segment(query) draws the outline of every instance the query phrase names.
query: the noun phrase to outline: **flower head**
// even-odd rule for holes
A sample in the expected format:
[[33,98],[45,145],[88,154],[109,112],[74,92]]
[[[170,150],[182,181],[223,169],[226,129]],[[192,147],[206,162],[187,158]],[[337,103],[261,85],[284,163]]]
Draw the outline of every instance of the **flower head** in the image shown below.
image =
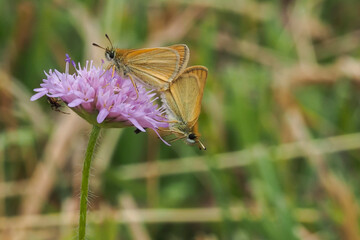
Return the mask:
[[[82,68],[79,62],[77,68],[74,61],[66,54],[66,67],[65,74],[56,70],[50,70],[49,73],[45,73],[46,77],[40,85],[42,87],[33,90],[37,93],[31,97],[31,102],[44,96],[60,98],[67,106],[90,123],[102,127],[119,127],[134,126],[138,129],[144,132],[146,127],[152,129],[159,135],[157,131],[158,127],[169,127],[163,116],[164,110],[154,103],[156,93],[147,90],[139,84],[137,85],[138,93],[138,98],[134,87],[129,79],[122,78],[115,72],[113,76],[112,71],[106,71],[101,67],[94,67],[92,61],[86,61],[86,65]],[[69,74],[69,67],[70,63],[75,69],[75,74]]]

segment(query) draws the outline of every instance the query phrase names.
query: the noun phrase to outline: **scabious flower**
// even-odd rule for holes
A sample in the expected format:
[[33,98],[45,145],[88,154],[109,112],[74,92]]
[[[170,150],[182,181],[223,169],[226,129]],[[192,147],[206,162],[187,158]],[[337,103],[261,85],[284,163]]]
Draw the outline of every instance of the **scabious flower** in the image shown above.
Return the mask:
[[[113,76],[112,70],[106,71],[102,67],[95,67],[92,61],[86,61],[86,65],[82,68],[79,62],[77,67],[75,62],[66,54],[66,65],[65,74],[56,70],[50,70],[49,73],[45,73],[46,77],[40,85],[42,87],[33,90],[37,93],[31,97],[31,102],[45,96],[59,98],[71,109],[86,120],[91,124],[106,128],[113,127],[115,128],[120,127],[134,126],[145,133],[145,128],[153,129],[160,137],[157,131],[160,127],[167,128],[168,124],[163,116],[164,108],[154,104],[156,92],[146,90],[142,85],[138,84],[138,99],[135,89],[130,80],[122,78],[115,72]],[[70,63],[75,69],[75,74],[69,74],[69,67]]]

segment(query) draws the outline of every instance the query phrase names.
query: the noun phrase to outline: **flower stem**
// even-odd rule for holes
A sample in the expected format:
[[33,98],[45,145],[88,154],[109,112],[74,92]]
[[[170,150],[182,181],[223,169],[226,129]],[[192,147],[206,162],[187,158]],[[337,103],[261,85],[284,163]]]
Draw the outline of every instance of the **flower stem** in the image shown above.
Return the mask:
[[79,229],[79,240],[85,240],[86,225],[87,209],[88,189],[89,183],[89,179],[90,167],[96,142],[99,134],[100,132],[100,127],[93,125],[93,127],[90,136],[88,146],[86,152],[83,168],[82,175],[81,189],[80,204],[80,208]]

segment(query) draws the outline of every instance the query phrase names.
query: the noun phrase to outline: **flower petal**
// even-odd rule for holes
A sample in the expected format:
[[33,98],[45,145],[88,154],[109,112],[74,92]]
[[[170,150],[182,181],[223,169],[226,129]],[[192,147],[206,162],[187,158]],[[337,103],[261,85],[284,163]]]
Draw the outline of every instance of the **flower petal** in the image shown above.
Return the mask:
[[47,89],[45,88],[37,88],[33,89],[33,91],[38,92],[46,91],[47,93]]
[[137,120],[133,118],[129,118],[128,120],[132,123],[133,123],[134,126],[143,132],[146,132],[146,130],[139,124]]
[[168,146],[172,146],[164,140],[160,135],[156,129],[152,128],[151,128],[157,135],[164,143],[165,144]]
[[84,102],[84,100],[79,98],[78,98],[74,100],[67,105],[70,107],[75,107],[79,105]]
[[107,116],[108,116],[109,112],[108,110],[104,108],[105,109],[102,109],[99,113],[97,117],[97,121],[98,123],[102,123]]
[[44,92],[40,92],[34,95],[30,98],[30,101],[34,101],[42,97],[47,94],[47,91],[42,91]]
[[[34,89],[35,93],[31,98],[31,102],[43,96],[56,97],[60,99],[82,117],[92,124],[98,124],[102,127],[117,127],[134,126],[141,131],[145,132],[146,127],[154,130],[165,144],[170,145],[161,138],[158,132],[159,128],[169,125],[163,121],[167,119],[160,116],[164,114],[165,109],[154,104],[157,100],[156,94],[154,90],[149,91],[138,83],[138,98],[136,98],[137,94],[130,80],[121,77],[115,70],[114,74],[111,69],[105,71],[103,67],[95,67],[93,61],[86,61],[85,66],[81,67],[80,63],[76,65],[69,55],[66,55],[66,66],[65,71],[51,70],[45,72],[46,78],[42,80],[39,88]],[[69,68],[73,65],[76,71],[72,74],[69,74]]]

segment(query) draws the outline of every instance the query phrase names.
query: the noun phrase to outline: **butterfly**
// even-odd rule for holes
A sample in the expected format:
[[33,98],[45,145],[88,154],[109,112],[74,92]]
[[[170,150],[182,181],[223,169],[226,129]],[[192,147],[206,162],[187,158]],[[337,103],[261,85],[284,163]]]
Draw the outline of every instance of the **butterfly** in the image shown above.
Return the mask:
[[183,73],[174,80],[171,83],[168,90],[160,93],[163,104],[166,108],[166,112],[169,124],[169,129],[168,131],[177,136],[173,141],[180,139],[186,139],[186,142],[191,145],[196,144],[198,145],[200,149],[206,150],[206,148],[200,140],[200,134],[198,130],[198,120],[201,109],[201,103],[208,72],[207,68],[203,66],[193,66],[185,69]]
[[190,51],[186,44],[179,44],[166,47],[135,49],[125,49],[115,48],[107,34],[104,35],[110,43],[110,47],[102,47],[95,43],[92,44],[95,46],[104,49],[106,58],[110,63],[108,69],[112,68],[114,73],[115,69],[121,77],[129,77],[138,95],[137,87],[135,81],[137,81],[150,88],[160,91],[164,91],[168,89],[171,82],[180,74],[185,70],[190,56]]

